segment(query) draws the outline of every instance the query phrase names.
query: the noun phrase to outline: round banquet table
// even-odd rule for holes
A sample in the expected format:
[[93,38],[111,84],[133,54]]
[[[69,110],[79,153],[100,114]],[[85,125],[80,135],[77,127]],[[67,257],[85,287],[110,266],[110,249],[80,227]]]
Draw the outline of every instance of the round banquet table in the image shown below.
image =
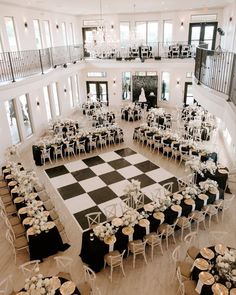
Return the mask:
[[[73,282],[70,281],[61,277],[57,277],[55,276],[53,277],[48,277],[49,279],[54,278],[56,282],[59,286],[58,287],[55,291],[55,295],[79,295],[81,294],[77,287],[76,286]],[[19,292],[15,294],[18,295],[28,295],[30,294],[26,292],[25,289],[23,289]],[[71,292],[67,287],[66,289],[66,284],[70,284],[70,283],[75,286],[75,288],[72,287]],[[64,287],[63,289],[59,289],[62,287]],[[58,279],[59,281],[56,280]],[[62,285],[65,284],[64,286]]]
[[[214,246],[206,248],[201,249],[195,260],[193,264],[192,273],[192,279],[197,282],[196,290],[199,294],[204,295],[228,295],[235,294],[236,288],[236,280],[234,281],[228,278],[228,280],[224,275],[220,275],[217,265],[216,261],[217,257],[224,254],[226,250],[230,248],[222,244],[219,244]],[[204,283],[200,280],[201,275],[208,277],[208,281],[207,279]],[[234,254],[236,261],[236,250],[234,249],[230,249],[235,251]],[[223,291],[217,291],[220,287]],[[216,288],[214,293],[212,289]]]

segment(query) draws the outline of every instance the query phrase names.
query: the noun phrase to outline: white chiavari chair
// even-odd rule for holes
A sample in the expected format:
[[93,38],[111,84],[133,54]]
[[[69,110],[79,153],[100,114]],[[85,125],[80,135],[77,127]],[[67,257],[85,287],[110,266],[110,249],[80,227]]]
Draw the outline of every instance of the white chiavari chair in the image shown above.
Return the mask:
[[99,224],[100,224],[101,216],[101,212],[91,212],[93,213],[89,213],[84,216],[87,218],[88,226],[91,230],[92,229]]
[[193,260],[195,260],[200,251],[200,249],[199,248],[194,246],[195,243],[196,245],[197,233],[198,232],[192,232],[188,234],[184,237],[184,240],[186,248],[186,257],[188,257],[192,259]]
[[147,245],[151,246],[151,260],[153,260],[153,256],[154,250],[155,247],[159,246],[160,249],[163,256],[162,239],[164,233],[159,233],[153,232],[149,234],[144,236],[144,240],[148,241],[147,242]]
[[104,268],[105,268],[107,264],[110,268],[110,279],[112,283],[112,279],[113,269],[116,267],[120,267],[122,272],[123,276],[125,276],[125,274],[123,266],[123,258],[126,250],[124,250],[121,254],[118,250],[107,253],[104,257]]
[[20,270],[23,274],[25,278],[29,278],[35,275],[39,270],[39,266],[40,260],[34,260],[30,261],[20,265],[19,268]]
[[104,213],[107,219],[107,221],[109,221],[116,217],[117,215],[117,204],[109,204],[111,205],[106,205],[108,206],[104,207]]
[[158,230],[161,233],[165,236],[166,243],[166,247],[168,250],[169,242],[169,238],[172,236],[174,242],[176,245],[175,234],[175,228],[178,221],[178,219],[176,219],[176,221],[172,224],[170,225],[166,223],[161,224]]
[[191,262],[184,261],[180,259],[180,245],[179,245],[173,250],[172,254],[172,258],[175,265],[175,269],[179,268],[181,276],[182,277],[185,279],[189,280],[191,278],[191,274],[192,264]]
[[6,240],[8,241],[12,248],[14,254],[15,264],[16,262],[16,252],[19,251],[27,249],[28,251],[28,243],[27,239],[23,236],[16,238],[12,232],[8,229],[7,228],[6,235]]
[[173,182],[170,182],[166,183],[163,185],[165,196],[168,196],[172,194],[173,192],[173,187],[174,183]]
[[44,166],[46,162],[46,159],[48,159],[52,165],[51,157],[51,153],[50,155],[51,149],[52,148],[45,148],[41,150],[41,161]]
[[147,265],[146,252],[145,254],[146,245],[147,241],[142,242],[142,240],[133,240],[135,241],[130,241],[128,244],[128,252],[127,256],[128,256],[130,251],[133,255],[133,268],[135,268],[135,264],[136,256],[139,255],[143,255],[145,262]]
[[54,153],[53,151],[54,159],[55,160],[57,161],[58,156],[60,156],[64,161],[63,152],[63,145],[58,146],[54,147]]
[[195,290],[197,285],[195,281],[190,280],[186,280],[182,281],[182,278],[179,266],[177,269],[177,278],[179,285],[178,291],[177,294],[180,293],[180,295],[199,295],[199,293]]
[[72,280],[72,269],[73,259],[71,257],[63,256],[55,256],[54,259],[56,263],[58,271],[59,271],[57,275],[59,277],[61,277],[68,280]]

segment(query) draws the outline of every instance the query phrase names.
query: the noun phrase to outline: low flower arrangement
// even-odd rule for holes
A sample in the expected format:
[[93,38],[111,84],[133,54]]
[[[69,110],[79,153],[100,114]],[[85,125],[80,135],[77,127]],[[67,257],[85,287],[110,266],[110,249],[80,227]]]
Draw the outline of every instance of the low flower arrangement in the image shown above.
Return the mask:
[[185,199],[191,199],[189,198],[196,199],[196,197],[200,192],[200,191],[196,185],[192,185],[194,186],[189,187],[191,186],[185,188],[185,190],[181,192],[181,193]]
[[108,223],[104,224],[100,224],[95,227],[94,227],[93,231],[96,236],[101,240],[104,240],[105,237],[109,237],[115,234],[117,230],[116,229],[112,224]]
[[25,283],[24,288],[29,295],[41,294],[48,295],[54,295],[55,293],[55,289],[53,288],[52,279],[48,278],[44,278],[43,275],[38,273],[40,269],[36,268],[36,274],[30,278],[25,279]]
[[218,272],[220,277],[228,281],[231,285],[230,288],[233,284],[235,288],[236,285],[236,250],[234,249],[229,249],[224,253],[226,254],[217,256],[216,261],[216,268]]
[[218,188],[218,183],[216,181],[209,179],[205,180],[207,181],[201,182],[199,183],[200,189],[201,187],[201,190],[205,191],[209,191],[213,189]]
[[171,198],[168,196],[160,196],[160,197],[156,199],[153,205],[154,205],[155,211],[159,211],[163,212],[164,211],[169,207],[171,206],[172,202],[171,203]]
[[43,211],[39,210],[38,210],[34,216],[33,214],[33,219],[31,223],[30,221],[30,224],[33,228],[35,232],[35,234],[39,234],[44,231],[47,231],[48,229],[46,224],[48,219],[47,216],[44,215]]
[[127,210],[121,218],[123,222],[123,225],[127,226],[131,226],[132,227],[136,225],[134,224],[138,224],[139,220],[143,219],[144,217],[144,215],[139,213],[139,212],[134,209],[131,209],[131,208]]
[[217,168],[217,167],[214,161],[210,159],[205,162],[201,162],[199,158],[195,157],[185,163],[186,166],[190,166],[191,169],[202,176],[204,176],[204,172],[208,171],[213,175],[214,175]]

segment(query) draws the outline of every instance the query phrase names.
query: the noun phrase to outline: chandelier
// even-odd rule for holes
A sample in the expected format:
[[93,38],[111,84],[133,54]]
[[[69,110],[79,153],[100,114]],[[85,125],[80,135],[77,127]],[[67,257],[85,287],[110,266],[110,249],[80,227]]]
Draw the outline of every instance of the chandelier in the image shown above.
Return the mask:
[[85,43],[85,49],[90,53],[90,57],[97,58],[103,58],[112,57],[112,55],[116,53],[119,48],[120,43],[116,36],[116,33],[113,25],[110,25],[104,21],[103,17],[102,6],[102,0],[100,0],[100,15],[97,28],[93,31],[93,39]]

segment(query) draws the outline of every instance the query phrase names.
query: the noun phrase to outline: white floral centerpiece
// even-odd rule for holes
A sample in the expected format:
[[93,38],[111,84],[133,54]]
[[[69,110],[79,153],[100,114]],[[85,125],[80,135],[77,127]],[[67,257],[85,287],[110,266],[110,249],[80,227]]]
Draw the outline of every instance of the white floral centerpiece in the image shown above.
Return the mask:
[[26,202],[28,210],[27,212],[29,216],[33,216],[33,217],[39,213],[40,212],[44,211],[44,210],[43,206],[38,206],[38,201],[36,200],[30,200],[32,201],[28,201],[27,204]]
[[45,215],[42,210],[37,210],[35,214],[33,217],[32,221],[29,223],[33,228],[35,232],[35,234],[39,234],[44,231],[47,231],[48,229],[46,224],[48,219]]
[[143,219],[144,217],[144,215],[139,213],[137,210],[131,208],[127,210],[121,218],[123,222],[123,225],[127,226],[131,226],[132,227],[136,225],[134,224],[138,224],[139,220]]
[[7,159],[16,161],[19,156],[18,146],[17,145],[13,145],[11,146],[6,149],[6,153],[5,154]]
[[161,196],[159,197],[155,200],[154,205],[155,211],[159,211],[163,212],[164,211],[172,204],[171,199],[169,196]]
[[196,199],[196,197],[200,192],[199,188],[195,185],[191,185],[193,186],[189,186],[184,189],[181,193],[185,199]]
[[116,229],[115,228],[112,224],[108,223],[104,224],[100,224],[93,228],[93,231],[94,233],[99,239],[104,240],[105,237],[109,237],[115,234],[116,233]]
[[55,290],[53,287],[52,279],[48,278],[44,278],[42,274],[38,273],[39,272],[39,268],[36,268],[35,271],[36,274],[30,278],[25,279],[25,283],[24,288],[29,295],[41,294],[44,295],[53,295],[55,294]]
[[236,285],[236,250],[234,249],[227,249],[224,255],[218,255],[216,259],[216,268],[218,272],[220,277],[226,279],[226,280],[231,282],[235,287]]
[[215,181],[210,179],[206,179],[208,180],[199,183],[200,188],[205,191],[210,191],[212,189],[218,188],[218,183]]
[[186,161],[185,165],[188,166],[190,166],[191,169],[196,172],[202,176],[204,176],[204,172],[208,171],[213,175],[214,175],[217,168],[216,164],[215,163],[212,159],[210,159],[205,162],[201,162],[199,158],[195,157],[194,157],[188,161]]

